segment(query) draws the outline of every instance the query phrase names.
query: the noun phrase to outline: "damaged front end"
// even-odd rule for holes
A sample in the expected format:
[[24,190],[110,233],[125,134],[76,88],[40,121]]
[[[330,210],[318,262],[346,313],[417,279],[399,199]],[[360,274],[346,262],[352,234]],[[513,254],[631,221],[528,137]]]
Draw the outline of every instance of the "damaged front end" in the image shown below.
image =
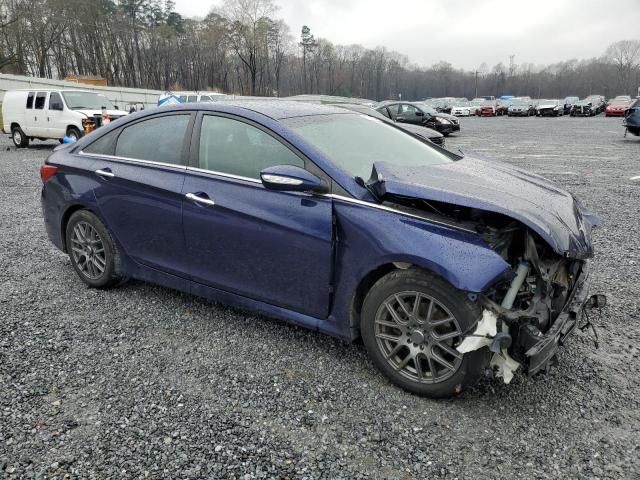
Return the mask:
[[[513,235],[508,248],[504,250],[505,259],[513,265],[514,277],[509,281],[502,282],[481,295],[480,299],[487,313],[482,320],[490,319],[496,322],[496,333],[493,338],[487,338],[489,347],[494,353],[492,364],[498,367],[498,373],[508,384],[517,365],[522,365],[524,372],[531,375],[548,368],[560,347],[582,319],[584,309],[593,306],[593,302],[589,302],[589,261],[560,257],[526,228],[521,232]],[[466,339],[458,348],[462,352],[470,346]]]
[[[587,213],[575,198],[540,177],[501,165],[494,167],[482,162],[464,166],[461,161],[440,170],[432,167],[428,177],[417,170],[391,169],[386,165],[376,165],[369,186],[381,201],[395,208],[421,212],[422,216],[474,231],[511,266],[511,272],[476,296],[485,311],[473,330],[464,333],[463,340],[456,348],[463,354],[486,346],[494,353],[491,364],[508,384],[518,368],[531,375],[546,369],[552,364],[558,350],[581,321],[586,309],[605,306],[605,296],[589,296],[589,260],[593,255],[591,231],[598,222],[596,217]],[[506,186],[498,180],[510,180]]]

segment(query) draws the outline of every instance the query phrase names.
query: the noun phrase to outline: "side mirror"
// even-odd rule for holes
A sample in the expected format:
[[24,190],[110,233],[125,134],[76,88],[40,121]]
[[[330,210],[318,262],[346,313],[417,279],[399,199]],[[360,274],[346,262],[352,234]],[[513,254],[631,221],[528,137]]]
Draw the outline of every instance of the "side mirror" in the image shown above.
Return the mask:
[[260,174],[261,181],[265,188],[272,190],[286,191],[310,192],[308,191],[321,192],[326,191],[321,179],[301,167],[290,165],[278,165],[263,169]]

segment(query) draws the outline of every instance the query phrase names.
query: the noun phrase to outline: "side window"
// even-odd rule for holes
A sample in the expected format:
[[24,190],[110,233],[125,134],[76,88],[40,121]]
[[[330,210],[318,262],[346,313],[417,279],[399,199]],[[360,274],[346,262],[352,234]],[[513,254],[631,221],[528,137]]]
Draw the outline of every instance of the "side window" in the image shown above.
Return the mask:
[[197,95],[191,95],[187,96],[187,103],[196,103],[198,98]]
[[157,117],[142,121],[131,126],[124,128],[118,139],[115,150],[116,156],[173,164],[182,164],[182,154],[184,138],[190,119],[190,114],[176,114]]
[[47,93],[45,92],[38,92],[36,95],[34,108],[36,109],[40,109],[40,110],[44,109]]
[[62,99],[59,93],[53,91],[50,95],[49,102],[49,110],[55,110],[62,111],[63,109],[63,104]]
[[28,109],[32,109],[33,107],[34,100],[35,94],[34,92],[29,92],[27,97],[26,108]]
[[114,156],[115,143],[121,130],[117,129],[106,134],[102,136],[93,142],[83,149],[83,153],[88,153],[102,155],[107,155]]
[[418,112],[418,109],[412,105],[407,104],[403,104],[401,113],[405,114],[414,115]]
[[396,116],[399,112],[399,109],[400,105],[398,104],[392,104],[394,105],[389,105],[387,108],[389,112],[392,116]]
[[255,127],[234,119],[212,116],[204,116],[202,120],[199,154],[199,164],[200,168],[223,173],[255,179],[259,179],[261,170],[270,166],[281,165],[292,165],[304,167],[304,161],[287,147],[267,133]]

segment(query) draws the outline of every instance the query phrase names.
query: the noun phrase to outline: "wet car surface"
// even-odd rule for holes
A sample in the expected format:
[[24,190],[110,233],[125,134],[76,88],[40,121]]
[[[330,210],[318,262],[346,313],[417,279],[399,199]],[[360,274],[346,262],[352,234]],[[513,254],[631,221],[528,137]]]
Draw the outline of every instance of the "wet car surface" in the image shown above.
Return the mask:
[[[3,440],[2,456],[16,473],[42,469],[51,476],[72,471],[117,476],[125,463],[132,475],[142,475],[144,445],[151,445],[174,476],[193,467],[190,457],[207,458],[202,471],[222,477],[221,463],[237,462],[236,472],[255,474],[256,470],[286,472],[293,476],[353,477],[359,473],[407,479],[417,475],[451,478],[480,477],[498,464],[500,476],[554,478],[633,478],[639,467],[639,383],[627,374],[640,368],[639,294],[636,281],[640,247],[637,201],[640,185],[628,179],[640,173],[640,140],[630,135],[624,140],[620,120],[599,117],[591,119],[533,118],[514,123],[505,118],[462,120],[465,135],[450,136],[449,145],[525,168],[555,181],[578,197],[601,217],[603,227],[595,231],[592,288],[609,295],[609,304],[599,322],[600,349],[596,349],[588,332],[577,332],[562,352],[559,365],[548,374],[529,379],[517,376],[509,386],[487,381],[452,403],[419,399],[388,384],[367,361],[363,347],[346,346],[331,338],[241,311],[216,306],[170,290],[138,282],[110,292],[77,289],[80,281],[68,273],[70,261],[47,244],[39,210],[37,169],[54,144],[50,143],[28,151],[4,151],[10,141],[3,139],[0,191],[3,251],[0,272],[1,375],[7,386],[0,394],[5,413],[0,429]],[[365,379],[354,386],[354,377]]]

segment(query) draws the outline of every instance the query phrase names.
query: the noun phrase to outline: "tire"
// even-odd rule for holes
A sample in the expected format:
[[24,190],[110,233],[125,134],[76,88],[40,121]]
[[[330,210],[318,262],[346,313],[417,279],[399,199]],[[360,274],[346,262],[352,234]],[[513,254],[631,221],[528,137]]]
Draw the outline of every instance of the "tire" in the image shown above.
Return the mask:
[[78,141],[82,136],[82,135],[79,129],[75,127],[71,126],[67,129],[66,135],[74,139],[74,141]]
[[112,236],[102,222],[92,213],[86,210],[79,210],[72,214],[67,224],[65,236],[67,251],[75,271],[84,283],[93,288],[105,289],[124,282],[126,278],[121,269],[120,254]]
[[[490,353],[487,347],[462,355],[454,349],[462,340],[462,333],[473,330],[482,313],[481,307],[468,299],[465,293],[456,289],[438,276],[418,269],[392,271],[373,285],[364,301],[361,318],[361,335],[370,359],[383,374],[395,384],[408,391],[424,396],[439,398],[452,396],[474,385],[482,376],[489,363]],[[417,315],[413,315],[416,299],[420,299]],[[436,335],[445,335],[445,339],[435,339]],[[406,309],[401,308],[401,300]]]
[[29,138],[27,137],[19,126],[15,126],[11,129],[13,144],[18,148],[27,148],[29,144]]

